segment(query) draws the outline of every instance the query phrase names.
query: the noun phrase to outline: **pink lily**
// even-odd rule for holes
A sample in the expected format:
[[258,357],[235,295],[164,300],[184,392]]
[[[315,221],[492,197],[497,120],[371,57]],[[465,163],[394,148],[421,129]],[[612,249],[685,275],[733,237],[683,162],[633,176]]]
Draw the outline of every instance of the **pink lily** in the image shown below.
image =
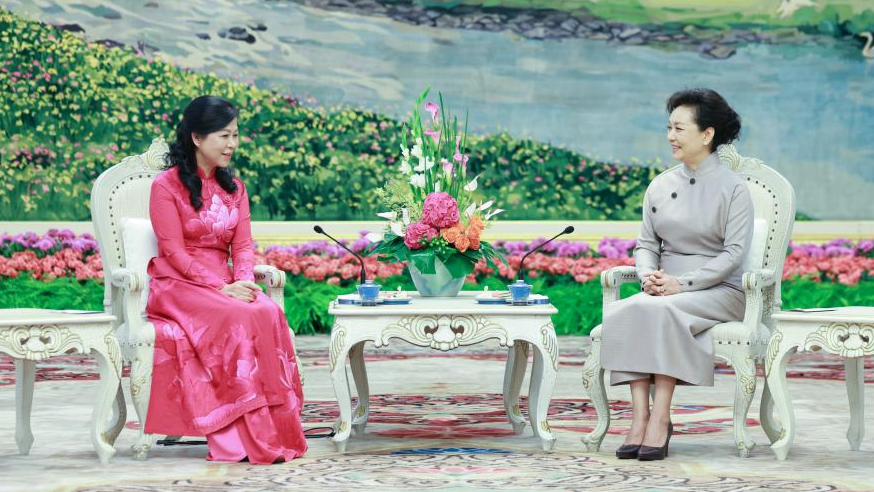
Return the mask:
[[444,173],[447,175],[451,175],[454,167],[453,163],[444,158],[440,160],[443,167]]
[[436,130],[426,130],[422,133],[427,136],[431,137],[432,139],[435,143],[439,143],[440,137],[440,132]]
[[426,111],[430,113],[433,122],[437,125],[438,119],[438,114],[440,110],[439,106],[434,103],[428,102],[425,107]]
[[460,148],[461,136],[456,136],[455,147],[455,153],[453,156],[453,160],[459,163],[462,167],[466,169],[466,165],[468,161],[469,157],[466,155],[461,153]]

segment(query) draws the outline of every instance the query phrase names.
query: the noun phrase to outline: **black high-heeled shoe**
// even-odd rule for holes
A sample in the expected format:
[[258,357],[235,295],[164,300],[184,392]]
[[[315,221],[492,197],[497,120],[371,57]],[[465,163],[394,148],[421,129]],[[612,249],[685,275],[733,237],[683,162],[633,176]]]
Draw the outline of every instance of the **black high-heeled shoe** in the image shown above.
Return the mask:
[[622,445],[616,450],[615,454],[618,459],[636,459],[641,446],[640,444],[630,444],[626,445]]
[[668,455],[669,442],[673,432],[673,427],[671,422],[669,422],[668,431],[665,443],[662,447],[654,447],[641,445],[636,457],[641,461],[645,461],[664,460]]

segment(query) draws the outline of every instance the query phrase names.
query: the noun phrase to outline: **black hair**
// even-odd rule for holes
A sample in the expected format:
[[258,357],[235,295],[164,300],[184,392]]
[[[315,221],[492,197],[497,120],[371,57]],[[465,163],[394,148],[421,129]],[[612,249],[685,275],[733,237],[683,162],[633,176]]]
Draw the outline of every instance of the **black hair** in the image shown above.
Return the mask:
[[710,89],[704,88],[694,88],[678,91],[671,95],[667,101],[667,111],[670,115],[677,107],[684,106],[692,108],[695,122],[702,131],[710,127],[714,128],[714,136],[710,148],[715,151],[721,144],[729,144],[739,137],[741,129],[741,118],[720,94]]
[[[198,211],[203,205],[203,201],[201,197],[202,181],[197,172],[196,147],[192,138],[192,133],[199,135],[206,135],[222,129],[238,116],[239,112],[231,102],[218,96],[206,95],[194,98],[183,111],[183,117],[176,129],[176,140],[170,144],[165,160],[167,164],[167,168],[178,167],[181,181],[189,192],[191,205]],[[217,167],[214,171],[216,180],[225,191],[233,194],[238,190],[233,178],[233,173],[231,169]]]

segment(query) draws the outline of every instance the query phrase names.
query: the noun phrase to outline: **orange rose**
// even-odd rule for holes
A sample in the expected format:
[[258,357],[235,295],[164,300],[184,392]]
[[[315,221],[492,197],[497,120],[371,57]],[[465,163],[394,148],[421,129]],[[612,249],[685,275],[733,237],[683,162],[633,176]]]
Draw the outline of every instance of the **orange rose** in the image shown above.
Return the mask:
[[470,218],[469,224],[469,228],[471,229],[475,229],[481,232],[483,229],[484,231],[485,226],[484,222],[477,216],[474,216]]
[[470,248],[476,250],[480,249],[480,240],[481,230],[470,226],[466,232],[466,236],[470,244]]
[[480,241],[479,237],[471,236],[466,236],[469,241],[470,245],[470,249],[477,250],[479,250],[480,246]]
[[456,240],[454,244],[456,248],[460,252],[464,252],[470,247],[470,242],[467,236],[461,235]]
[[445,240],[451,244],[464,234],[464,231],[461,225],[456,225],[442,230],[441,234],[444,240]]

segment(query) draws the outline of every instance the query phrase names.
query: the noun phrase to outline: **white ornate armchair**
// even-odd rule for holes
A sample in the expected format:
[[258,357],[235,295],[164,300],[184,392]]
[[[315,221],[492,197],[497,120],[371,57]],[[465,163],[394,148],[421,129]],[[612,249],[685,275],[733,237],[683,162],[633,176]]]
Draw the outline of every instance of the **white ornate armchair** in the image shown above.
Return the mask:
[[[736,379],[733,419],[735,443],[740,457],[748,457],[755,444],[747,435],[746,417],[754,395],[757,382],[756,366],[764,361],[769,340],[774,327],[771,314],[781,309],[781,277],[788,243],[794,223],[795,199],[793,187],[784,177],[757,159],[740,156],[732,145],[724,145],[719,148],[720,159],[745,180],[751,193],[755,211],[756,224],[751,249],[744,267],[743,284],[746,296],[745,315],[743,321],[718,324],[711,329],[716,357],[725,361],[734,368]],[[589,451],[598,451],[609,426],[610,416],[604,384],[604,370],[600,363],[600,353],[602,328],[600,324],[590,334],[592,341],[591,351],[583,368],[583,385],[590,397],[598,415],[598,421],[594,430],[582,439]],[[634,267],[617,267],[601,273],[601,280],[604,306],[619,299],[619,289],[622,284],[639,281]],[[764,388],[760,408],[760,418],[764,429],[772,444],[779,436],[780,430],[772,416],[773,402],[767,383]]]
[[[117,317],[116,335],[120,344],[124,363],[130,365],[130,392],[140,423],[140,439],[133,447],[135,459],[146,459],[155,437],[144,432],[149,400],[155,334],[153,325],[147,321],[145,313],[149,279],[146,272],[148,261],[157,254],[156,239],[149,220],[149,202],[152,180],[164,166],[164,157],[169,149],[161,137],[155,139],[144,154],[127,157],[120,163],[104,171],[95,181],[91,194],[91,211],[93,224],[99,244],[104,271],[105,286],[104,309]],[[266,284],[268,295],[284,309],[284,295],[285,273],[269,265],[255,266],[255,281]]]

